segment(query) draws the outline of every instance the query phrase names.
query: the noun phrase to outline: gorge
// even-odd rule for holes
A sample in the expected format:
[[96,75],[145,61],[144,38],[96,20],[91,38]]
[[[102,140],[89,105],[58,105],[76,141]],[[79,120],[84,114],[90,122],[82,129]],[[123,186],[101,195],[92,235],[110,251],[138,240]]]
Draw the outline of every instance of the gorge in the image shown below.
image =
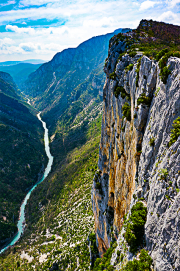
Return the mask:
[[[180,222],[179,217],[180,195],[180,89],[180,27],[150,20],[142,20],[136,30],[127,29],[89,40],[74,49],[59,53],[49,62],[39,67],[37,71],[31,74],[23,90],[24,94],[31,99],[31,105],[42,111],[41,116],[46,121],[50,136],[50,148],[54,158],[52,170],[44,181],[33,190],[26,209],[26,226],[23,237],[16,245],[0,255],[0,269],[5,270],[114,270],[135,271],[150,270],[159,271],[180,270],[179,237]],[[106,79],[102,72],[103,61]],[[102,51],[109,47],[108,52]]]

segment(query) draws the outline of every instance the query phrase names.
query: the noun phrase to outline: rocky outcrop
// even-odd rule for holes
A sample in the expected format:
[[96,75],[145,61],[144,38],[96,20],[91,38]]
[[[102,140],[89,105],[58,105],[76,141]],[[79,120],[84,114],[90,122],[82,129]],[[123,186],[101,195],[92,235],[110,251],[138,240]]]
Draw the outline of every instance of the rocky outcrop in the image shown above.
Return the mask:
[[99,152],[99,170],[94,177],[92,193],[92,201],[95,220],[95,228],[98,248],[101,256],[109,247],[114,235],[118,241],[118,249],[121,250],[119,233],[123,225],[124,215],[128,213],[135,202],[141,198],[147,206],[148,215],[145,230],[146,247],[153,259],[154,270],[180,270],[179,238],[180,221],[179,217],[180,195],[179,191],[180,187],[180,138],[169,147],[170,136],[173,122],[180,114],[180,58],[170,57],[167,64],[171,72],[165,85],[161,80],[158,62],[138,52],[133,58],[126,54],[119,60],[118,56],[125,46],[122,41],[115,45],[111,39],[108,59],[105,66],[106,80],[103,91],[104,107],[101,140]]

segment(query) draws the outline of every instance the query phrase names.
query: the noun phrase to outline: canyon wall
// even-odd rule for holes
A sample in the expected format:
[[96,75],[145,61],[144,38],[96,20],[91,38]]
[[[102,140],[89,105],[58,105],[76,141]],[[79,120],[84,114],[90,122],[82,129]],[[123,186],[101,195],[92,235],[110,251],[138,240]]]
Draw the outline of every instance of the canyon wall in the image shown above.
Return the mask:
[[[142,200],[147,209],[147,220],[145,226],[145,238],[146,242],[144,246],[149,252],[153,260],[154,270],[180,270],[180,265],[179,261],[180,255],[179,247],[180,211],[180,137],[170,146],[169,142],[173,121],[177,119],[180,114],[180,58],[170,57],[166,63],[171,72],[165,84],[161,81],[160,69],[157,61],[151,59],[139,52],[132,57],[127,53],[119,59],[119,55],[125,50],[125,45],[122,41],[117,44],[111,38],[108,58],[105,64],[106,81],[103,89],[104,111],[102,121],[102,129],[98,163],[99,169],[94,178],[92,193],[92,200],[95,223],[96,241],[101,257],[108,248],[113,238],[117,238],[118,250],[123,251],[122,243],[123,235],[119,234],[123,227],[124,217],[138,200]],[[111,262],[114,263],[117,256],[115,253]],[[126,252],[127,261],[129,256]]]

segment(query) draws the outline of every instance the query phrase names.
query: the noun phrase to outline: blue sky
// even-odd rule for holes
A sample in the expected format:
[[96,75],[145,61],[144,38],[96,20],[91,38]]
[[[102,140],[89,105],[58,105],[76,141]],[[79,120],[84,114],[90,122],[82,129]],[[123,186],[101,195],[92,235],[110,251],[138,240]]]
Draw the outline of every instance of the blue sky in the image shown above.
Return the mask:
[[118,28],[136,28],[141,19],[152,19],[180,25],[180,0],[146,0],[94,0],[68,0],[64,1],[60,0],[0,0],[0,61],[15,60],[22,60],[35,58],[39,59],[50,60],[56,52],[59,52],[66,48],[78,46],[82,42],[94,36],[108,33],[113,31]]

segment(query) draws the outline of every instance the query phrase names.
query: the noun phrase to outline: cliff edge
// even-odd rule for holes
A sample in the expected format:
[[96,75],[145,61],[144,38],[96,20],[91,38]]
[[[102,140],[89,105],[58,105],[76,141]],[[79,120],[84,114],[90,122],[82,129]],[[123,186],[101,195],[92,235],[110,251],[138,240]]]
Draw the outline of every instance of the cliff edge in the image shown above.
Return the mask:
[[[129,260],[135,259],[141,248],[146,248],[153,261],[153,270],[180,270],[179,232],[180,226],[180,119],[180,58],[179,48],[180,42],[174,33],[180,31],[180,27],[156,22],[143,20],[135,31],[125,34],[116,35],[110,41],[109,53],[105,65],[106,80],[103,91],[104,107],[103,113],[101,139],[99,153],[99,170],[94,177],[92,193],[92,200],[95,223],[96,241],[101,258],[115,239],[117,242],[116,247],[112,255],[111,262],[115,269],[111,270],[131,270],[123,269]],[[161,29],[170,33],[166,38],[162,35],[156,35]],[[144,220],[138,228],[137,224],[144,218],[140,213],[140,208],[145,215]],[[139,216],[136,223],[135,208]],[[172,36],[174,41],[172,45]],[[139,228],[141,232],[137,233]]]

